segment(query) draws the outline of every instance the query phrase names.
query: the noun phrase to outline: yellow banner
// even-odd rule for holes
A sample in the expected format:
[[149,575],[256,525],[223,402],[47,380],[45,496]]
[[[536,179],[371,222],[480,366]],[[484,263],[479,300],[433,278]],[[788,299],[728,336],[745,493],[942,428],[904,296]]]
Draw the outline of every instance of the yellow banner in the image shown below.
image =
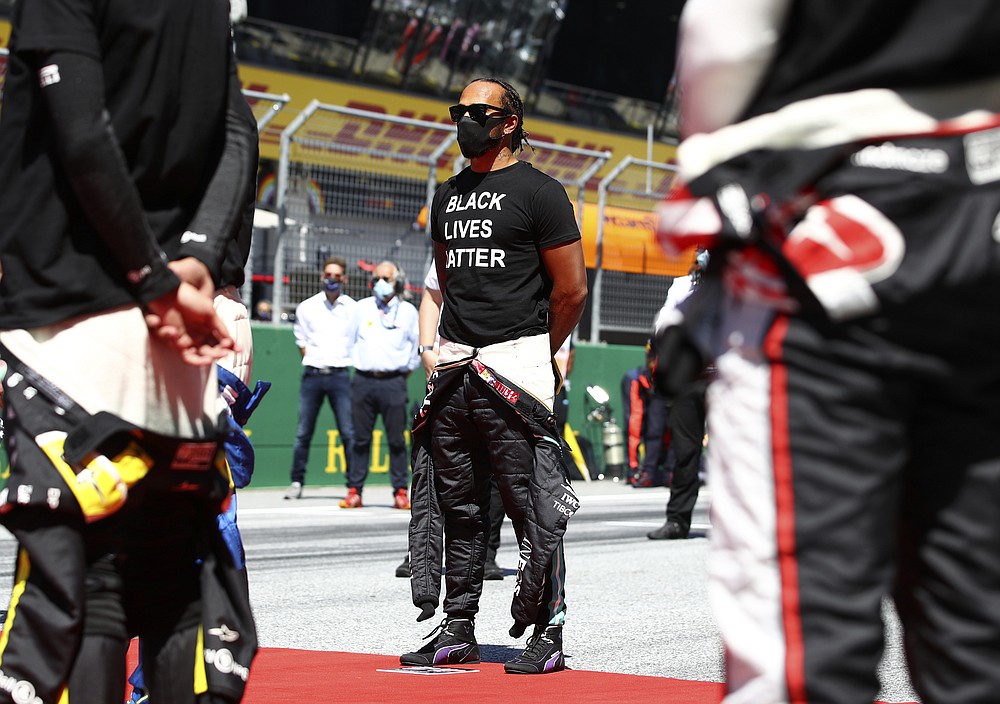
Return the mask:
[[[656,215],[651,212],[618,207],[606,206],[604,213],[603,252],[602,265],[603,269],[633,273],[672,276],[681,276],[687,274],[695,254],[694,249],[683,252],[677,257],[668,257],[658,245],[655,238]],[[598,205],[589,203],[584,205],[581,232],[587,268],[593,268],[596,264],[596,250],[598,223]]]

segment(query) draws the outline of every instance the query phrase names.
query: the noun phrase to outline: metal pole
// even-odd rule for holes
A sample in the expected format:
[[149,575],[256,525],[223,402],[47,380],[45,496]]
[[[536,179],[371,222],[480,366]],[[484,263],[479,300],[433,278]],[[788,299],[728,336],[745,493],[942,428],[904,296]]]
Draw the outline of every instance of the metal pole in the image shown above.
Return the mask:
[[264,100],[273,101],[271,108],[263,115],[258,119],[257,124],[258,131],[262,131],[274,118],[290,101],[290,96],[286,93],[281,95],[261,92],[244,89],[243,94],[245,97],[259,100]]
[[608,151],[597,153],[601,155],[583,172],[575,185],[578,187],[578,225],[582,230],[583,218],[584,201],[586,185],[593,176],[609,161],[612,156],[612,152]]
[[[647,151],[646,160],[651,163],[653,159],[653,125],[651,122],[647,127]],[[652,168],[647,165],[646,172],[646,192],[650,194],[651,190]]]
[[601,315],[601,303],[603,280],[603,249],[604,227],[604,212],[606,205],[608,186],[635,160],[631,155],[627,155],[599,184],[598,193],[597,234],[595,246],[595,266],[594,289],[592,296],[590,342],[595,344],[599,342],[599,335]]
[[291,139],[294,134],[319,106],[320,101],[313,99],[304,111],[294,118],[282,132],[280,138],[279,164],[277,178],[276,206],[278,217],[278,224],[276,230],[276,245],[275,250],[272,324],[278,325],[281,318],[284,294],[284,264],[285,234],[287,215],[287,195],[289,179]]

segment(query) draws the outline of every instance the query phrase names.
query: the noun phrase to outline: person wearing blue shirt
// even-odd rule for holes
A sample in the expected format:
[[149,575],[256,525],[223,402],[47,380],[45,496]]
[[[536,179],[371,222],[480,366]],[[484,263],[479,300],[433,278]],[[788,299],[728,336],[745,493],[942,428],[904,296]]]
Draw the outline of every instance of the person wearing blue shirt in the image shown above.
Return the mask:
[[375,418],[381,416],[385,429],[389,453],[389,468],[395,508],[405,510],[411,508],[408,494],[409,474],[404,431],[407,424],[408,405],[406,376],[420,364],[419,351],[418,311],[412,304],[400,299],[404,283],[397,266],[392,261],[383,261],[374,268],[371,284],[373,295],[358,302],[354,310],[350,334],[355,372],[351,387],[354,440],[348,463],[347,482],[348,494],[340,503],[340,508],[361,508],[362,492],[368,472]]

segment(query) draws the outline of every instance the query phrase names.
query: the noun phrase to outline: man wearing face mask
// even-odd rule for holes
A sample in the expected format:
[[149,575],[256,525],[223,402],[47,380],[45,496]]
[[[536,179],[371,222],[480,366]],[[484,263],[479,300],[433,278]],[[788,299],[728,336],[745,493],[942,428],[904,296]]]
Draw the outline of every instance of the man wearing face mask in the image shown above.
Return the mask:
[[374,268],[371,284],[373,295],[360,301],[354,311],[350,333],[353,349],[353,363],[356,371],[352,385],[352,405],[355,434],[347,478],[348,495],[339,503],[341,508],[362,508],[362,493],[369,466],[373,432],[377,415],[382,417],[389,453],[389,470],[396,509],[407,510],[411,507],[408,494],[409,476],[405,437],[408,407],[406,376],[420,364],[418,349],[419,345],[418,312],[412,304],[399,298],[404,286],[398,268],[393,262],[383,261]]
[[473,81],[450,110],[461,150],[472,165],[439,187],[430,208],[435,261],[444,302],[440,328],[439,357],[413,430],[413,504],[410,529],[411,591],[414,605],[421,609],[419,620],[430,618],[440,602],[442,543],[434,537],[444,530],[445,593],[442,606],[446,617],[423,648],[400,657],[403,665],[475,664],[481,658],[473,627],[482,591],[489,529],[490,480],[494,476],[506,511],[515,529],[520,555],[510,634],[517,638],[532,626],[526,649],[504,666],[508,673],[539,674],[565,669],[561,634],[566,612],[562,539],[568,519],[579,506],[568,480],[570,460],[552,411],[558,385],[553,356],[578,323],[588,291],[580,233],[569,198],[561,184],[514,156],[524,143],[523,106],[517,91],[505,81],[490,78]]
[[332,257],[324,263],[322,280],[323,290],[297,305],[294,327],[295,340],[302,356],[303,374],[300,388],[299,417],[291,470],[291,482],[284,499],[299,499],[302,494],[311,441],[315,430],[316,419],[325,398],[334,414],[349,467],[354,436],[352,417],[349,368],[352,364],[350,334],[352,311],[357,302],[341,290],[347,279],[345,273],[346,261],[340,257]]

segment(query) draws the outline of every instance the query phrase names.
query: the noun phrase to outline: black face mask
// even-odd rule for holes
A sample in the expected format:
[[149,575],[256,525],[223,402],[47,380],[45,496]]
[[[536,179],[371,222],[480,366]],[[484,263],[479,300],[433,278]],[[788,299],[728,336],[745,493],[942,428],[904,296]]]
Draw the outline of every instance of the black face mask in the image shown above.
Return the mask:
[[463,156],[469,159],[480,157],[496,147],[501,143],[503,136],[495,138],[491,137],[490,133],[493,127],[506,119],[507,115],[500,115],[486,118],[486,125],[481,125],[468,116],[463,117],[457,124],[457,138]]

